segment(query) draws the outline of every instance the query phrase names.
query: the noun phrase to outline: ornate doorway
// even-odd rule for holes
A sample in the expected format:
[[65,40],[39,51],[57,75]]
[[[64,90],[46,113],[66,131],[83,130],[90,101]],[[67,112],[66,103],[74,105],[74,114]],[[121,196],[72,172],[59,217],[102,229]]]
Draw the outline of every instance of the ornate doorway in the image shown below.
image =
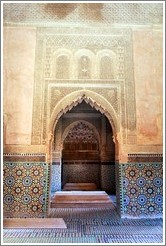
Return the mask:
[[61,190],[66,183],[95,183],[99,190],[104,190],[114,195],[116,190],[115,165],[115,145],[113,141],[113,130],[106,116],[92,107],[84,100],[74,107],[65,114],[60,117],[54,132],[53,155],[56,155],[58,148],[61,148],[61,163],[52,162],[51,192],[53,193],[58,190]]

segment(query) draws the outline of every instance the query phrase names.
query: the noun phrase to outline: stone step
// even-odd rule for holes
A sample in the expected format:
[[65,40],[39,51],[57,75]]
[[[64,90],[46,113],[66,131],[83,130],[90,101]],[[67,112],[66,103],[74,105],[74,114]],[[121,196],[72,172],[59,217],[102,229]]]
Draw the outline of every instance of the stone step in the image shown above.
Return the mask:
[[51,201],[51,207],[63,207],[67,206],[72,207],[80,207],[78,206],[85,207],[89,207],[94,206],[92,207],[104,206],[112,204],[112,203],[109,197],[105,191],[57,191],[59,192],[55,192],[55,194]]
[[108,208],[114,206],[113,203],[109,202],[110,203],[100,203],[94,202],[96,203],[51,203],[51,206],[49,207],[54,208]]

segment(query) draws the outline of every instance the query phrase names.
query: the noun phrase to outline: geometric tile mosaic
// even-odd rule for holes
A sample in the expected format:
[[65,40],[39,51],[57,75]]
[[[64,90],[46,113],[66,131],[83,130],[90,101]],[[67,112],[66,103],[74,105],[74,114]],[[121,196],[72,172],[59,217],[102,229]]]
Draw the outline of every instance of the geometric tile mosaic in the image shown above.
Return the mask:
[[61,167],[60,163],[57,165],[51,165],[51,193],[53,193],[57,191],[61,191]]
[[7,218],[14,217],[44,217],[46,216],[48,201],[49,177],[49,164],[42,162],[4,162],[3,169],[3,209],[4,217],[9,217]]
[[37,245],[45,243],[46,245],[65,244],[72,245],[72,243],[80,245],[81,244],[87,245],[89,243],[92,245],[103,245],[107,242],[107,245],[123,245],[125,242],[125,245],[145,245],[146,242],[149,245],[158,245],[158,243],[161,245],[164,239],[163,236],[163,222],[162,218],[130,219],[121,219],[117,213],[115,208],[113,204],[108,208],[59,208],[51,209],[49,217],[56,218],[63,218],[67,226],[67,229],[58,229],[54,228],[50,229],[28,229],[28,228],[20,230],[16,229],[3,229],[3,237],[4,243],[12,244],[12,245],[17,243],[29,245],[30,244]]
[[163,163],[152,162],[154,163],[132,163],[122,164],[119,166],[121,185],[120,184],[121,216],[124,217],[162,217],[163,205]]

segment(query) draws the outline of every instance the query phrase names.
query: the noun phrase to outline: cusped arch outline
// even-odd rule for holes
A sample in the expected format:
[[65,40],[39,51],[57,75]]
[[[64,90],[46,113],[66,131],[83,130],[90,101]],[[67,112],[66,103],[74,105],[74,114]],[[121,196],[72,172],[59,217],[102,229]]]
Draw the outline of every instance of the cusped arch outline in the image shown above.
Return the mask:
[[66,113],[83,101],[83,100],[92,107],[99,111],[107,117],[112,127],[113,133],[115,137],[119,131],[119,125],[115,111],[112,106],[111,103],[98,93],[89,90],[83,89],[78,91],[73,92],[66,96],[61,99],[56,105],[51,115],[49,126],[49,133],[53,134],[57,123],[59,119],[62,115]]

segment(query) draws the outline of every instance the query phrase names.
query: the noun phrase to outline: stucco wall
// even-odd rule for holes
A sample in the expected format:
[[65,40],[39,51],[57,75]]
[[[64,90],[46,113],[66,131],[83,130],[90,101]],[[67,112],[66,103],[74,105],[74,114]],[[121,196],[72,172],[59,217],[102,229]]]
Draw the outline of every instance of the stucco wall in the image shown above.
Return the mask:
[[6,128],[6,133],[4,136],[4,142],[7,144],[20,144],[27,145],[31,144],[32,115],[33,93],[34,80],[35,66],[35,52],[36,32],[36,28],[14,27],[4,27],[4,51],[3,55],[4,59],[3,63],[4,71],[3,85],[4,85],[3,95],[4,99],[4,113]]
[[142,30],[134,31],[133,34],[134,61],[135,86],[136,100],[137,126],[137,137],[138,135],[137,144],[140,145],[162,145],[162,87],[163,89],[162,82],[163,84],[162,75],[162,32],[159,30],[146,29],[148,30]]
[[[31,145],[33,98],[33,93],[35,69],[35,55],[36,29],[27,27],[4,27],[4,76],[3,81],[4,113],[4,141],[7,145],[5,149],[9,149],[10,144],[12,149],[14,145]],[[161,153],[162,149],[162,31],[160,30],[147,29],[141,30],[133,30],[133,44],[134,72],[135,86],[136,108],[137,136],[137,143],[132,146],[128,146],[124,144],[118,150],[122,152],[142,152],[142,150],[149,152],[157,152]],[[147,146],[144,150],[143,146]]]

